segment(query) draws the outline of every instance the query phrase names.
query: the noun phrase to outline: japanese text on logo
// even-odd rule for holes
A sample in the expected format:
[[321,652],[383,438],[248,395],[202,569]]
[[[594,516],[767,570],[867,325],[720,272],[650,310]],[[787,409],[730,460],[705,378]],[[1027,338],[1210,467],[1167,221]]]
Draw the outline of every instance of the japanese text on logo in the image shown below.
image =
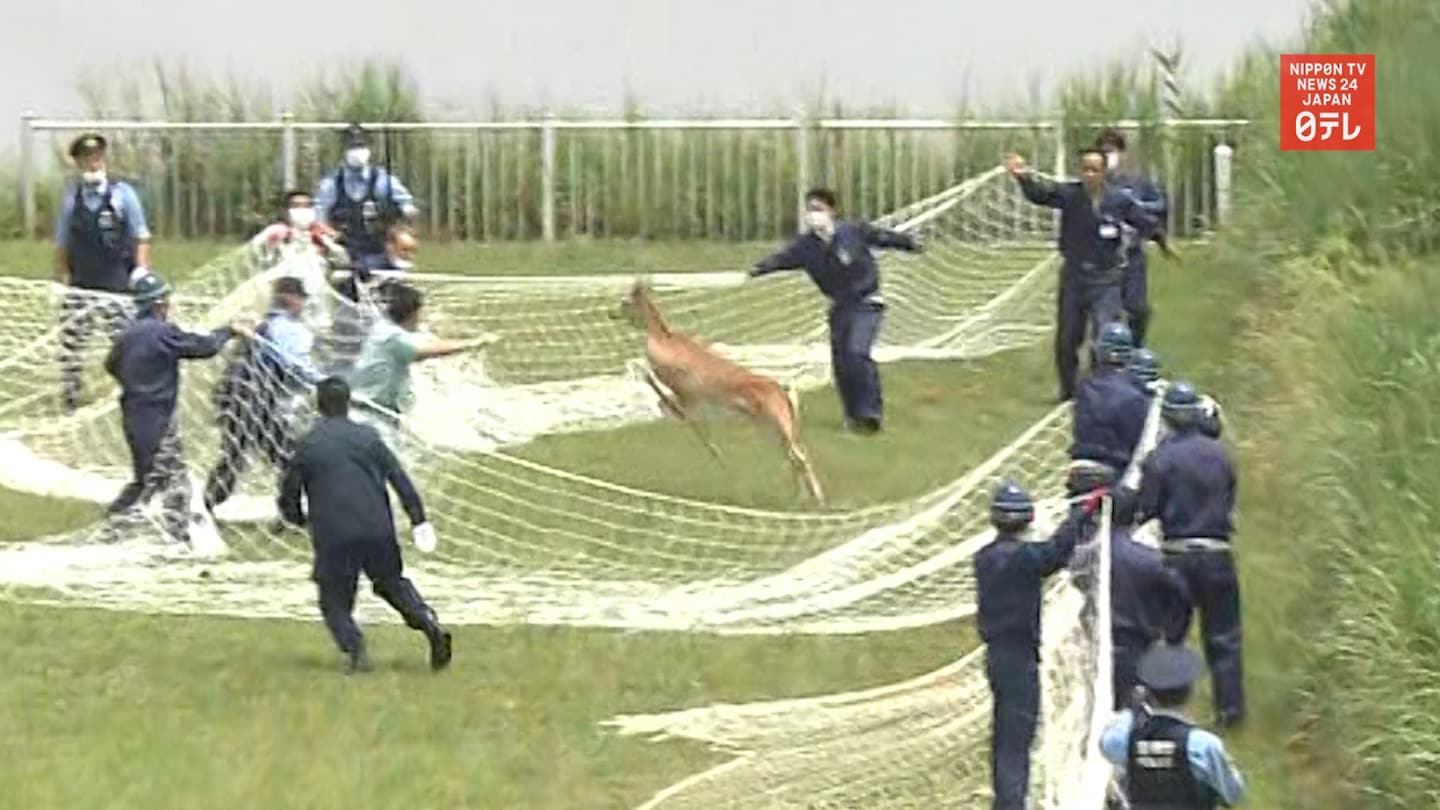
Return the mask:
[[1287,54],[1281,56],[1280,68],[1281,118],[1281,149],[1289,151],[1373,151],[1375,147],[1375,55]]

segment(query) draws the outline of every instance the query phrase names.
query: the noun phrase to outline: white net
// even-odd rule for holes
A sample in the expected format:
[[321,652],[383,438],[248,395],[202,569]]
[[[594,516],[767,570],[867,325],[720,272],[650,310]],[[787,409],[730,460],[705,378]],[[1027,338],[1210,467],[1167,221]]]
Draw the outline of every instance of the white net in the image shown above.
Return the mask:
[[[609,316],[632,279],[618,276],[500,278],[423,273],[411,279],[427,294],[428,328],[450,336],[496,331],[504,340],[482,357],[429,362],[415,369],[417,405],[396,440],[443,541],[437,553],[410,561],[413,578],[447,622],[568,624],[731,633],[857,633],[926,626],[974,612],[973,553],[988,540],[987,504],[991,487],[1003,477],[1019,477],[1040,500],[1039,526],[1053,525],[1062,508],[1069,408],[1057,407],[965,475],[909,500],[844,511],[785,511],[742,508],[630,488],[521,458],[507,449],[543,435],[617,426],[660,417],[651,393],[628,371],[643,351],[639,334]],[[13,600],[171,613],[313,618],[308,538],[274,524],[275,470],[264,455],[279,433],[304,427],[303,407],[284,418],[242,420],[253,459],[211,522],[199,502],[228,432],[214,394],[227,365],[220,359],[185,364],[178,420],[190,497],[192,547],[168,541],[161,498],[154,498],[137,524],[118,534],[109,526],[0,548],[0,593]],[[890,689],[820,700],[713,709],[699,721],[651,720],[655,728],[696,736],[745,752],[735,763],[678,787],[666,802],[725,807],[791,794],[808,806],[901,806],[970,800],[986,791],[987,692],[974,653],[941,672]],[[1053,283],[1050,214],[1023,201],[998,168],[883,219],[880,223],[923,234],[928,251],[884,258],[888,319],[876,359],[983,356],[1031,341],[1047,332]],[[72,413],[58,411],[58,290],[41,283],[1,279],[5,392],[0,395],[0,487],[105,503],[127,482],[129,463],[112,385],[99,370],[107,340],[93,335],[82,354],[88,400]],[[734,272],[651,276],[660,304],[675,325],[712,339],[719,349],[761,372],[807,387],[827,381],[829,352],[821,300],[800,274],[748,282]],[[1046,599],[1045,713],[1032,794],[1053,807],[1090,806],[1098,695],[1109,696],[1103,608],[1092,623],[1079,621],[1085,595],[1063,580]],[[303,249],[273,261],[244,248],[216,260],[180,284],[171,317],[192,328],[263,310],[272,279],[293,273],[322,288],[325,264]],[[345,341],[335,324],[376,317],[329,294],[313,296],[308,316],[325,363]],[[364,604],[362,620],[393,620],[378,605]],[[93,309],[116,305],[96,296]]]

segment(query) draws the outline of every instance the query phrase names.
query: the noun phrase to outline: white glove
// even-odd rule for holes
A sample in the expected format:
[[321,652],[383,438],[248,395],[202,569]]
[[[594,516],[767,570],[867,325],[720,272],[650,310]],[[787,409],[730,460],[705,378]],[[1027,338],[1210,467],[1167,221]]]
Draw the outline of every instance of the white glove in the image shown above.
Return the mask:
[[412,537],[415,548],[422,553],[429,553],[435,550],[437,543],[437,537],[433,527],[430,523],[426,522],[412,527]]
[[146,267],[136,266],[132,271],[129,278],[129,284],[133,287],[139,280],[152,272]]

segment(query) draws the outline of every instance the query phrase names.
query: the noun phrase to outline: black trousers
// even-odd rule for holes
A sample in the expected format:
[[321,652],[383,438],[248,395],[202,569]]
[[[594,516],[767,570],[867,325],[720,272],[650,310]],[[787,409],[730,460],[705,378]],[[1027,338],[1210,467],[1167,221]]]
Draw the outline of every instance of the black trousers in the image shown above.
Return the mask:
[[220,457],[208,476],[205,489],[205,504],[212,510],[231,496],[238,480],[249,467],[253,450],[257,450],[281,473],[292,454],[295,439],[291,422],[284,410],[281,397],[289,394],[262,381],[249,395],[228,399],[220,415],[221,446]]
[[353,617],[359,575],[363,572],[371,583],[373,592],[398,612],[408,627],[424,632],[434,632],[438,627],[438,619],[411,582],[404,576],[401,552],[394,535],[370,540],[328,543],[316,542],[313,578],[318,587],[319,608],[327,628],[341,651],[348,654],[357,649],[364,637]]
[[1127,261],[1122,291],[1122,301],[1136,347],[1143,347],[1151,313],[1148,295],[1148,277],[1146,259],[1143,249],[1131,253]]
[[66,291],[61,308],[60,348],[61,394],[64,407],[70,411],[78,407],[81,394],[84,365],[84,350],[97,323],[108,341],[112,341],[120,335],[130,320],[130,314],[122,299],[106,292],[72,288]]
[[158,493],[162,496],[164,530],[175,540],[189,541],[189,525],[190,481],[184,462],[184,450],[178,427],[178,415],[167,408],[148,405],[122,406],[122,428],[132,459],[132,478],[107,508],[107,515],[120,515],[145,502]]
[[1088,333],[1093,342],[1103,324],[1123,320],[1124,312],[1120,279],[1110,283],[1093,282],[1077,278],[1068,269],[1063,271],[1057,301],[1057,322],[1055,336],[1055,361],[1061,397],[1068,399],[1072,397],[1076,386],[1080,365],[1080,352]]
[[1238,579],[1232,556],[1228,551],[1200,551],[1165,554],[1166,563],[1181,574],[1201,615],[1201,632],[1205,657],[1210,672],[1217,711],[1223,716],[1239,718],[1244,716],[1246,707],[1243,688],[1242,619]]
[[1040,707],[1040,691],[1038,653],[1033,645],[1005,643],[987,645],[986,656],[987,677],[992,695],[992,737],[991,756],[992,786],[994,795],[993,810],[1025,810],[1029,783],[1031,749],[1037,729]]

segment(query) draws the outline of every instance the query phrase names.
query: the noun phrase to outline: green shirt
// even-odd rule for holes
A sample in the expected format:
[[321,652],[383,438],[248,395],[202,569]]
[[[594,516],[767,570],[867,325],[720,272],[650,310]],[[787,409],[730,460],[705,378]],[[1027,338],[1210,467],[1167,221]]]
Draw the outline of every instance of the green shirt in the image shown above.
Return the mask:
[[416,359],[419,349],[415,335],[382,316],[375,324],[366,339],[349,381],[355,396],[363,397],[380,406],[396,412],[407,412],[413,404],[410,375],[410,366]]

